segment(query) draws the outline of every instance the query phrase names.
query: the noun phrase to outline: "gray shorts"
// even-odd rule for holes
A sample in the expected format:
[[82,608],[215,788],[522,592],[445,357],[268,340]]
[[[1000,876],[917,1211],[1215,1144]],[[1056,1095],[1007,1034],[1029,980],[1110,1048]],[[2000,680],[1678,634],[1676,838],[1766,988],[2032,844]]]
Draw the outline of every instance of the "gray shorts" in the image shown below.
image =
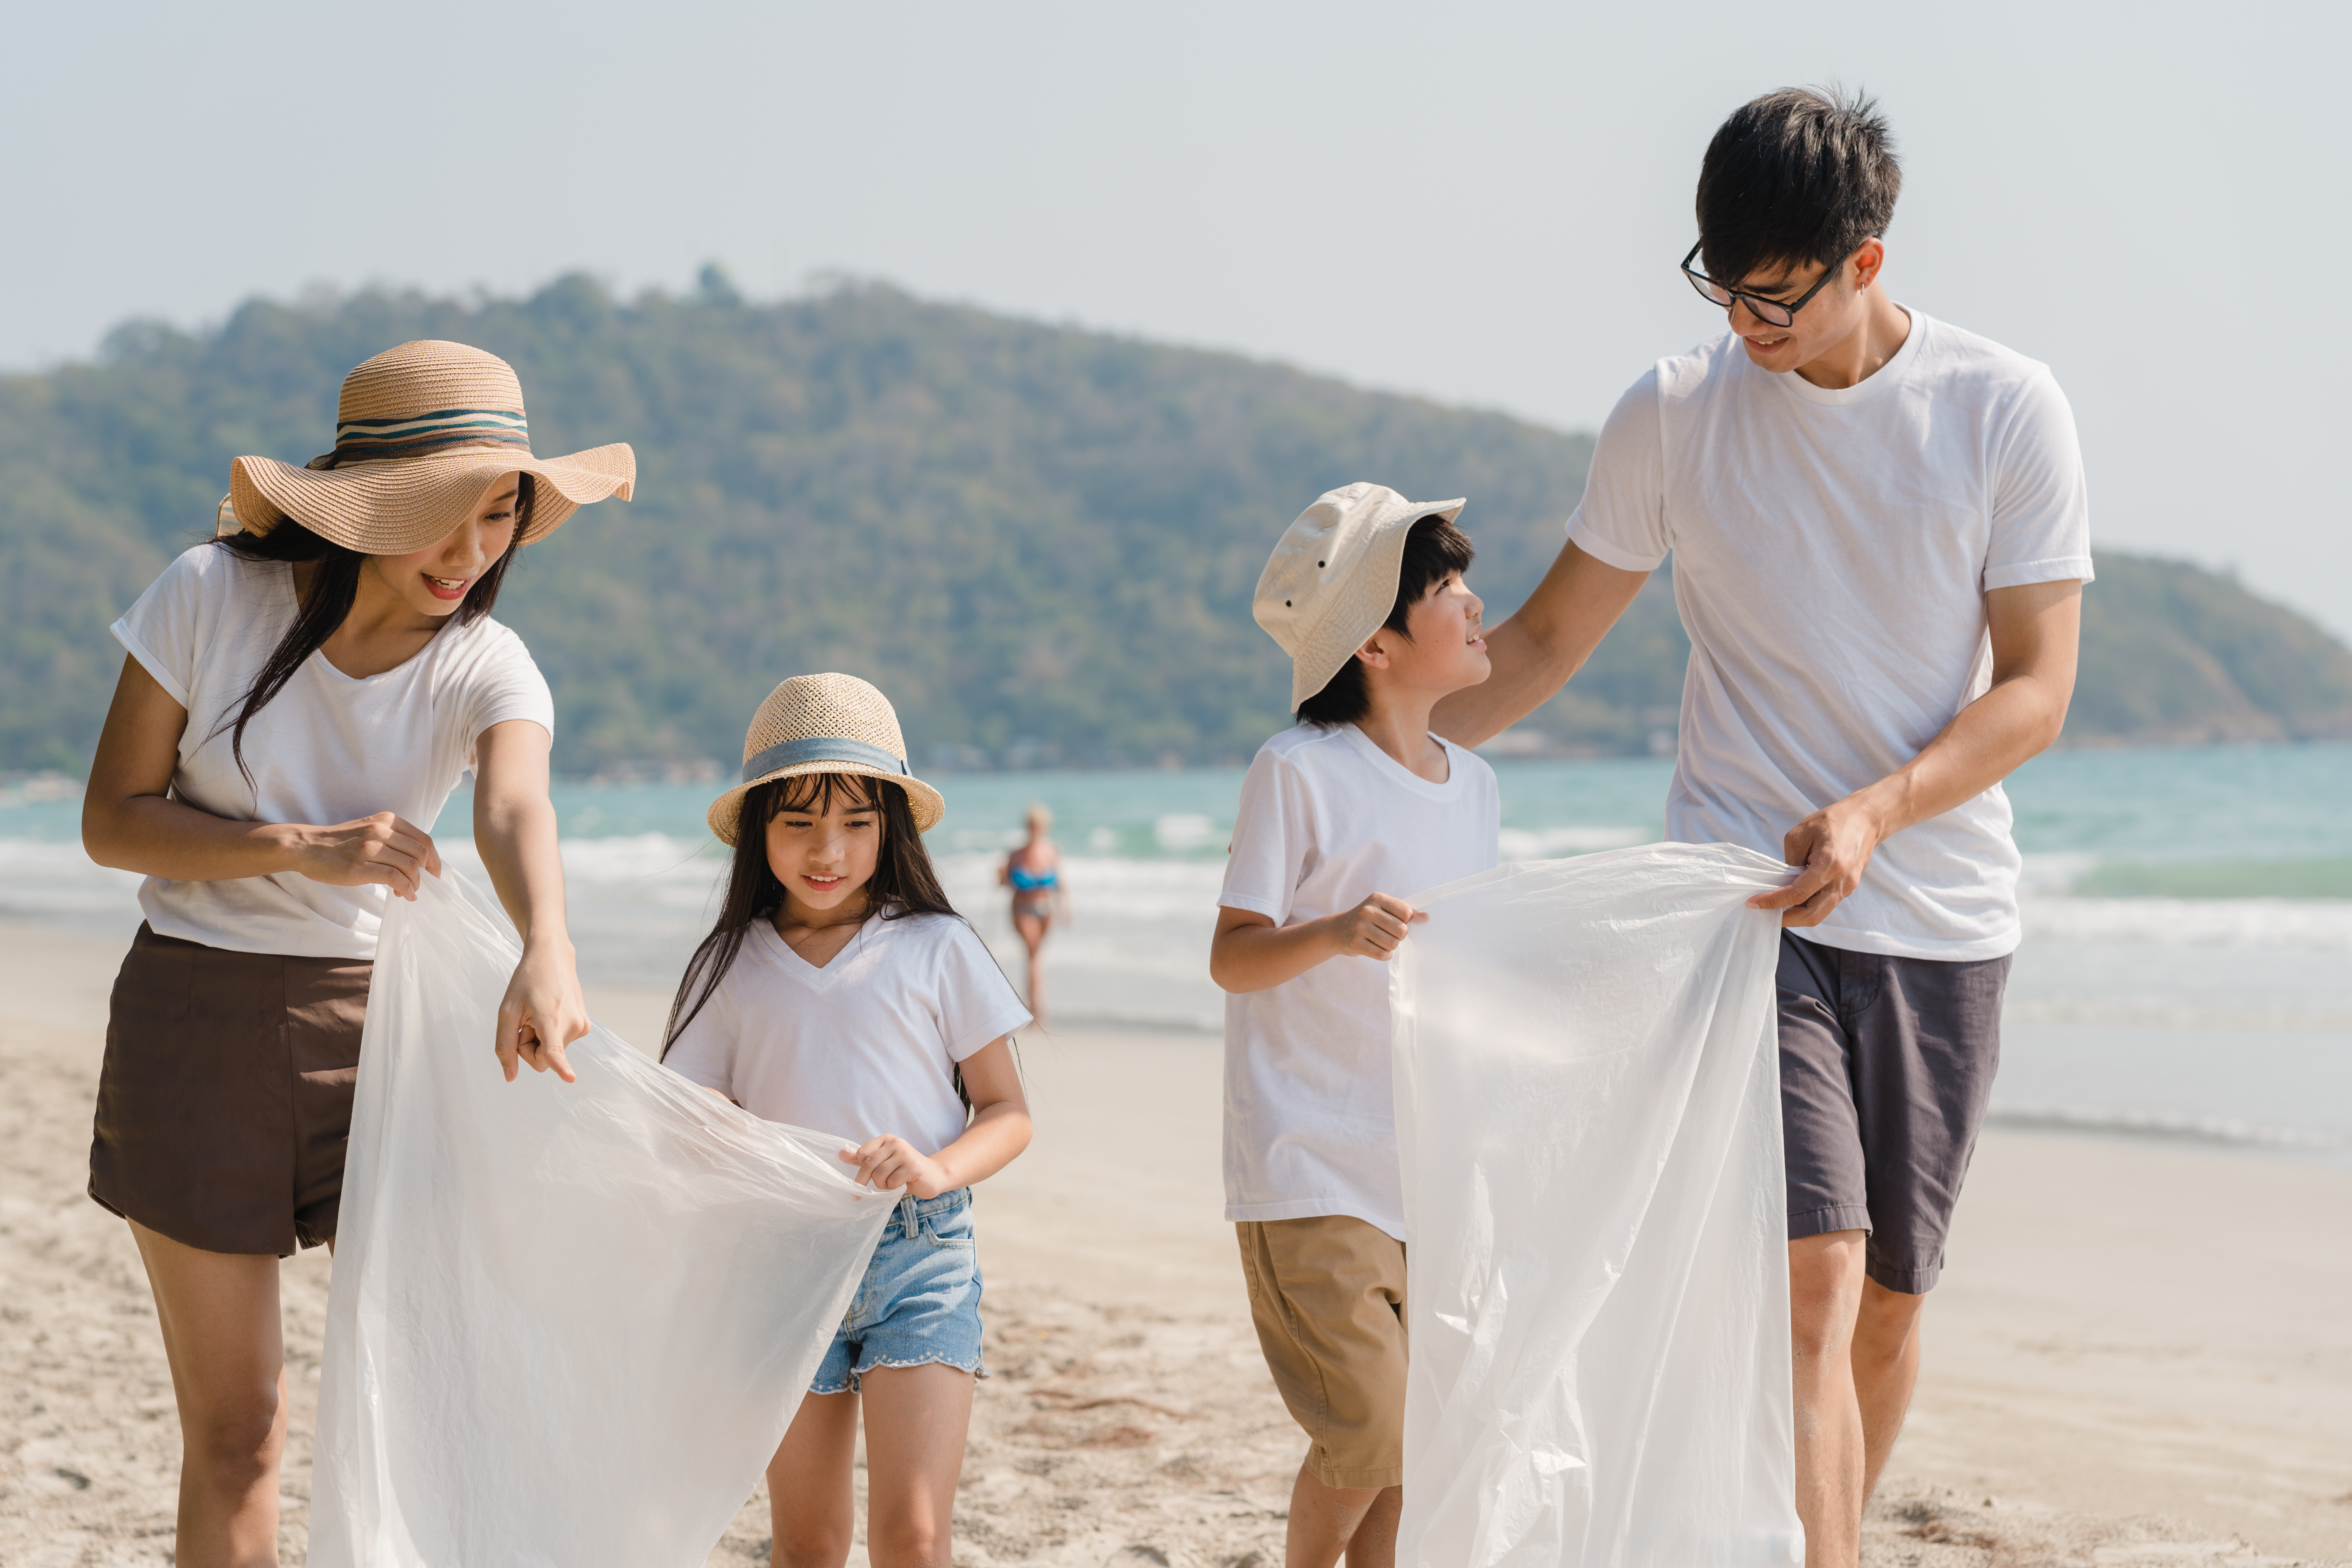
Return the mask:
[[1790,1240],[1852,1228],[1868,1231],[1866,1273],[1889,1290],[1923,1294],[1935,1285],[1944,1262],[1944,1244],[1998,1067],[2001,1002],[2011,959],[1958,962],[1874,954],[1828,947],[1784,931],[1777,975],[1780,1054]]

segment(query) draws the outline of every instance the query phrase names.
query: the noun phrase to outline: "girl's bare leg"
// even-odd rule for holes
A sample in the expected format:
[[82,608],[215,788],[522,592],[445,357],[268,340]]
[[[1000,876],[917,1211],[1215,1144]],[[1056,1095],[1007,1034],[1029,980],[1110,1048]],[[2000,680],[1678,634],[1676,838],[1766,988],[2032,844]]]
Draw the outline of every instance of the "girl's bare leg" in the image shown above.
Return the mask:
[[938,1364],[877,1369],[863,1375],[863,1392],[869,1487],[868,1553],[874,1568],[948,1568],[951,1552],[951,1514],[972,1405],[974,1376],[958,1368]]
[[854,1543],[853,1468],[859,1394],[854,1391],[830,1394],[807,1394],[766,1472],[772,1499],[772,1568],[843,1568]]
[[212,1253],[194,1248],[130,1222],[151,1283],[173,1379],[184,1441],[173,1561],[183,1568],[278,1568],[278,1473],[288,1421],[279,1294],[279,1260],[273,1256]]

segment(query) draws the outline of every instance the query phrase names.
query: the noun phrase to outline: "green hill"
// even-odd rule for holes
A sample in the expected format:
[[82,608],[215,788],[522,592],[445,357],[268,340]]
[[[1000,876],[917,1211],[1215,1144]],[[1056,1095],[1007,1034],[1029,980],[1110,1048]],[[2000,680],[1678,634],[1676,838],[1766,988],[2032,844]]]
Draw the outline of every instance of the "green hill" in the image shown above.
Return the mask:
[[[1326,487],[1370,477],[1429,500],[1466,493],[1491,616],[1508,611],[1538,580],[1580,490],[1591,442],[1500,416],[1366,392],[1287,368],[930,304],[877,286],[772,305],[744,302],[713,272],[694,295],[616,300],[583,278],[563,279],[526,300],[467,303],[382,291],[300,306],[258,301],[200,335],[140,322],[117,331],[95,363],[0,378],[0,769],[83,766],[121,658],[105,627],[174,552],[205,534],[234,454],[306,458],[330,442],[336,385],[351,364],[399,340],[438,336],[480,344],[517,364],[541,453],[625,438],[639,452],[642,500],[589,509],[518,562],[499,608],[547,669],[560,706],[558,765],[572,773],[735,754],[751,709],[782,674],[830,667],[868,676],[894,696],[922,762],[1130,763],[1241,758],[1282,721],[1286,663],[1248,618],[1247,595],[1280,526]],[[2308,623],[2195,567],[2108,554],[2091,598],[2074,738],[2248,739],[2352,733],[2352,655]],[[1640,752],[1671,732],[1685,648],[1663,574],[1570,691],[1525,725],[1524,744],[1552,751]]]

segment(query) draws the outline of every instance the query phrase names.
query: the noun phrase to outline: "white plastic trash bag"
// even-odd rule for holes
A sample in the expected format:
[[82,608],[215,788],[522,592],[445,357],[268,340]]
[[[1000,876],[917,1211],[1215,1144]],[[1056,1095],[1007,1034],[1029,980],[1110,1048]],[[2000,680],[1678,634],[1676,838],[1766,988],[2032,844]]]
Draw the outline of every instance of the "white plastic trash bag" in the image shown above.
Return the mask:
[[577,1083],[528,1071],[507,1085],[492,1053],[496,1011],[520,952],[513,929],[494,903],[454,876],[425,879],[417,901],[390,903],[369,1000],[331,1290],[315,1451],[309,1562],[315,1568],[700,1567],[773,1453],[854,1291],[898,1194],[859,1192],[836,1155],[844,1141],[759,1121],[661,1068],[601,1028],[569,1047]]
[[1778,1564],[1801,1562],[1801,1533],[1794,1510],[1784,1185],[1773,1003],[1779,916],[1743,908],[1748,897],[1786,885],[1790,868],[1743,847],[1664,844],[1566,860],[1506,866],[1412,899],[1432,911],[1391,963],[1395,1099],[1407,1217],[1410,1364],[1400,1563],[1421,1568]]

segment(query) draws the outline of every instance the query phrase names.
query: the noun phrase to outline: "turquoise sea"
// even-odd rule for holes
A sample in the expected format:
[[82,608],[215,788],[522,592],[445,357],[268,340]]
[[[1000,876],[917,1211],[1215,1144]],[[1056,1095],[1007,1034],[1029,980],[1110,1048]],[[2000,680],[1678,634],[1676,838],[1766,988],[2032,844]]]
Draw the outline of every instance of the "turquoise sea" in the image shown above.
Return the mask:
[[[2024,767],[2009,784],[2026,864],[2026,937],[2012,974],[1995,1110],[2009,1123],[2075,1126],[2332,1159],[2352,1157],[2352,745],[2058,752]],[[930,841],[951,892],[1017,979],[1022,961],[995,885],[995,866],[1032,800],[1051,805],[1066,855],[1074,918],[1047,948],[1057,1024],[1138,1024],[1169,1030],[1171,1047],[1217,1029],[1222,998],[1205,977],[1205,945],[1240,778],[1239,771],[969,773],[939,777],[950,811]],[[583,970],[602,983],[669,988],[704,928],[722,862],[700,819],[711,785],[563,784],[556,791]],[[1669,762],[1629,759],[1574,762],[1499,761],[1506,858],[1571,855],[1657,839]],[[0,917],[126,935],[136,923],[135,879],[90,866],[76,842],[79,801],[0,789]],[[474,865],[462,796],[444,815],[443,847],[453,865]]]

